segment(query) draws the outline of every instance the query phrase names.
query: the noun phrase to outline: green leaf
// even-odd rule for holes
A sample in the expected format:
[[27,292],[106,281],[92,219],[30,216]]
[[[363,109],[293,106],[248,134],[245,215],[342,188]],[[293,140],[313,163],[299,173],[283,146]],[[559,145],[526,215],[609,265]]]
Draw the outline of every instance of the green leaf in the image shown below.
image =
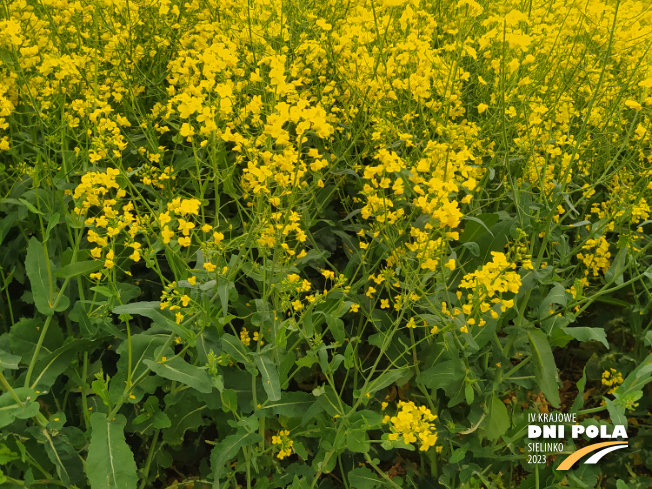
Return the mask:
[[40,313],[50,316],[55,312],[53,307],[55,300],[53,291],[51,287],[48,271],[48,261],[42,244],[33,236],[29,241],[25,266],[26,271],[30,281],[31,289],[36,307]]
[[120,414],[108,421],[106,414],[97,412],[92,414],[90,419],[92,432],[86,463],[86,470],[91,489],[136,489],[138,480],[137,471],[133,453],[125,441],[124,428],[126,424],[126,418]]
[[[32,212],[36,214],[45,215],[40,211],[35,207],[35,206],[25,199],[23,198],[18,198],[19,202],[26,206],[31,212]],[[10,199],[5,199],[6,202]]]
[[505,404],[493,393],[488,404],[489,408],[489,413],[486,419],[484,427],[485,436],[493,442],[508,431],[510,425],[509,416]]
[[449,464],[454,464],[459,462],[463,460],[467,451],[467,447],[460,447],[462,448],[455,449],[451,455],[451,456],[448,461]]
[[20,356],[14,355],[5,351],[0,348],[0,369],[14,369],[12,370],[18,369],[18,364],[22,358]]
[[296,392],[282,392],[282,397],[278,402],[267,404],[266,408],[271,408],[275,415],[280,415],[288,417],[296,417],[301,418],[314,402],[315,401],[314,396],[306,392],[294,391]]
[[169,394],[164,398],[167,405],[165,412],[171,424],[171,426],[163,431],[163,438],[165,442],[171,445],[178,445],[183,442],[186,430],[196,431],[201,426],[205,424],[203,416],[208,408],[206,404],[196,399],[189,390],[185,390],[176,396]]
[[464,230],[459,239],[460,243],[466,243],[475,241],[475,239],[483,234],[488,233],[493,237],[493,234],[489,228],[498,222],[499,218],[498,214],[490,213],[480,214],[480,217],[466,216],[462,219],[470,222],[466,224]]
[[306,355],[302,357],[301,357],[295,362],[297,366],[302,367],[310,368],[311,367],[316,363],[320,362],[319,361],[316,356]]
[[567,305],[567,293],[564,288],[564,287],[557,283],[555,283],[545,298],[544,298],[539,307],[539,318],[543,318],[550,315],[549,311],[552,304],[557,304],[563,306]]
[[152,311],[160,311],[160,301],[142,301],[135,303],[120,305],[113,308],[112,312],[115,314],[132,314],[141,315],[152,319]]
[[60,217],[59,213],[55,213],[50,216],[48,220],[48,226],[47,226],[43,240],[44,243],[48,241],[50,236],[51,231],[59,222]]
[[55,273],[55,277],[66,278],[70,278],[74,277],[78,275],[86,275],[84,274],[95,272],[99,270],[104,266],[102,261],[98,260],[93,260],[91,261],[86,261],[71,263],[63,267]]
[[583,374],[582,378],[578,381],[576,385],[578,390],[578,393],[576,397],[570,410],[571,413],[576,412],[582,408],[584,404],[584,400],[583,396],[586,384],[587,379],[586,374],[586,365],[583,370]]
[[[32,377],[32,383],[31,388],[38,392],[43,392],[49,390],[62,373],[70,366],[71,361],[75,358],[77,353],[87,348],[91,345],[90,341],[83,339],[65,342],[62,346],[46,356],[38,360],[34,368],[34,373],[37,374],[36,378]],[[21,373],[21,379],[23,378]]]
[[609,343],[608,343],[605,331],[603,328],[579,327],[563,327],[562,330],[567,334],[571,335],[575,339],[582,342],[593,340],[601,342],[609,350]]
[[176,357],[167,361],[161,362],[156,362],[152,360],[143,360],[143,363],[149,367],[153,372],[162,377],[182,383],[191,387],[202,393],[210,393],[212,389],[212,385],[209,376],[205,370],[188,363],[180,357]]
[[24,407],[16,403],[16,401],[13,397],[10,392],[6,392],[0,395],[0,429],[10,424],[16,419],[26,419],[36,415],[39,411],[39,404],[35,401],[38,396],[32,389],[21,387],[23,388],[15,388],[14,392],[24,404]]
[[237,455],[242,446],[247,445],[252,445],[261,441],[262,437],[257,433],[248,433],[241,429],[237,433],[226,437],[219,443],[217,443],[211,452],[210,460],[214,478],[217,482],[227,470],[226,465],[228,461]]
[[620,405],[609,399],[606,399],[606,404],[611,420],[614,425],[623,425],[627,429],[628,424],[627,419],[624,408]]
[[369,452],[370,448],[370,442],[368,434],[365,430],[359,429],[349,428],[346,433],[347,437],[347,447],[349,451],[360,453],[365,453]]
[[411,376],[413,371],[405,369],[398,369],[396,370],[392,370],[385,372],[371,382],[369,384],[365,394],[372,394],[377,391],[389,386],[398,380],[403,379],[403,385]]
[[360,467],[352,470],[348,475],[350,486],[356,489],[374,489],[378,487],[382,484],[382,480],[378,478],[372,470],[366,467]]
[[240,339],[230,334],[226,333],[221,338],[221,348],[237,361],[244,364],[246,366],[253,366],[253,364],[251,356]]
[[460,381],[464,379],[465,373],[465,366],[460,358],[439,363],[422,372],[417,379],[418,382],[429,388],[438,388],[443,389],[448,397],[452,397],[452,390]]
[[335,317],[330,314],[325,314],[330,333],[331,333],[336,341],[343,345],[346,341],[346,334],[345,330],[344,323],[341,319]]
[[275,365],[272,359],[266,354],[254,356],[256,364],[262,376],[263,386],[267,394],[270,401],[277,401],[281,399],[281,390],[278,373]]
[[61,433],[55,434],[45,429],[34,426],[27,429],[39,442],[43,443],[44,447],[49,459],[56,468],[57,474],[62,481],[67,486],[78,483],[85,479],[83,462],[67,436]]
[[560,407],[561,403],[557,383],[558,379],[558,375],[555,362],[552,351],[545,333],[538,329],[528,329],[527,334],[530,340],[531,348],[533,357],[535,374],[538,386],[544,394],[549,402],[556,408]]
[[236,391],[233,389],[225,389],[220,393],[222,404],[222,410],[225,412],[237,412],[238,408],[238,400]]
[[605,274],[605,278],[607,282],[611,282],[615,279],[617,280],[623,273],[625,268],[626,262],[627,253],[629,248],[626,246],[619,251],[614,259],[613,258],[612,264]]

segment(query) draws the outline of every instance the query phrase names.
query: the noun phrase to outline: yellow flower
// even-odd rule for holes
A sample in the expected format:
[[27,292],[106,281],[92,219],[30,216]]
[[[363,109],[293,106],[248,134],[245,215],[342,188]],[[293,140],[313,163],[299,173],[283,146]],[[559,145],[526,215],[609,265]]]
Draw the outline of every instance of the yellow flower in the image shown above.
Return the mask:
[[203,268],[207,270],[209,272],[213,272],[216,268],[216,266],[209,262],[207,262],[203,264]]
[[357,313],[360,307],[360,304],[352,304],[350,307],[350,311],[356,313]]
[[324,271],[323,269],[322,274],[326,279],[334,279],[334,277],[335,275],[333,271],[325,270]]
[[179,312],[177,312],[175,316],[175,318],[176,324],[180,324],[183,319],[184,319],[184,315],[183,315]]
[[183,246],[186,247],[190,246],[191,242],[191,241],[190,237],[181,237],[178,239],[178,243]]
[[164,226],[170,222],[171,221],[171,217],[170,217],[168,212],[165,212],[160,214],[158,219],[159,221],[160,226]]
[[162,231],[161,234],[162,235],[164,244],[168,244],[171,238],[175,236],[175,233],[169,229],[167,225],[166,225]]
[[187,307],[191,299],[190,298],[188,295],[183,295],[180,300],[181,300],[182,304],[183,307]]

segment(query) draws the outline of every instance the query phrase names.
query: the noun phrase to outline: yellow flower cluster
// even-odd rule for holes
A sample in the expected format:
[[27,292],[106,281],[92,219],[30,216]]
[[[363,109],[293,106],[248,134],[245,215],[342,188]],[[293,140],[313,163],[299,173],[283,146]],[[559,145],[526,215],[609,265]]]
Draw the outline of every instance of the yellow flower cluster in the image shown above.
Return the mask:
[[[160,307],[161,311],[167,309],[171,311],[177,311],[175,315],[175,320],[177,324],[180,324],[187,315],[192,315],[194,306],[192,299],[187,293],[180,291],[177,283],[174,281],[164,287],[161,297]],[[195,285],[196,281],[196,277],[191,277],[187,280],[191,285]],[[183,315],[181,311],[183,308]]]
[[610,260],[611,254],[609,250],[610,245],[604,236],[602,236],[596,239],[588,239],[581,249],[585,250],[577,254],[577,256],[584,264],[586,268],[583,273],[587,276],[591,273],[594,277],[598,276],[600,271],[604,273],[610,268],[611,264]]
[[400,436],[406,444],[415,443],[419,443],[420,447],[420,451],[427,451],[430,447],[434,446],[437,440],[437,434],[434,422],[437,418],[429,409],[424,406],[417,407],[412,401],[407,402],[399,401],[398,404],[399,411],[396,415],[391,417],[388,415],[384,417],[383,422],[390,423],[390,429],[389,440],[397,440]]
[[[249,333],[247,329],[243,327],[240,332],[239,334],[241,342],[246,346],[250,346],[252,338]],[[256,344],[259,341],[260,337],[259,332],[254,330],[253,335],[253,340]],[[261,346],[265,343],[261,340],[260,342]]]
[[289,439],[290,432],[287,430],[281,430],[278,434],[272,437],[272,444],[281,446],[279,452],[276,457],[281,460],[291,455],[293,451],[293,440]]
[[[492,306],[500,303],[500,311],[504,312],[515,305],[513,299],[503,299],[502,295],[506,293],[517,294],[521,285],[521,276],[514,271],[516,265],[508,261],[506,255],[500,252],[491,252],[492,260],[474,272],[465,275],[458,287],[471,290],[466,297],[466,302],[461,308],[465,315],[467,324],[482,326],[487,323],[481,316],[488,312],[492,318],[497,319],[500,315]],[[444,302],[442,312],[453,317],[459,314],[459,310],[449,311]],[[462,299],[462,292],[458,291],[458,298]],[[467,325],[462,327],[468,331]]]
[[134,263],[140,261],[142,244],[135,240],[137,234],[144,232],[146,220],[134,214],[136,209],[132,201],[128,201],[125,205],[120,205],[126,195],[126,191],[117,183],[116,178],[120,173],[118,169],[107,168],[105,172],[89,172],[83,175],[80,183],[73,192],[73,198],[76,202],[74,211],[77,215],[87,216],[83,224],[88,228],[87,241],[96,245],[90,251],[91,256],[96,260],[104,260],[104,270],[90,275],[94,280],[101,280],[115,265],[118,244],[127,249],[132,248],[129,257]]
[[602,385],[612,387],[608,390],[608,394],[613,394],[619,385],[623,383],[624,379],[623,378],[622,373],[613,368],[608,369],[610,370],[605,370],[602,375]]

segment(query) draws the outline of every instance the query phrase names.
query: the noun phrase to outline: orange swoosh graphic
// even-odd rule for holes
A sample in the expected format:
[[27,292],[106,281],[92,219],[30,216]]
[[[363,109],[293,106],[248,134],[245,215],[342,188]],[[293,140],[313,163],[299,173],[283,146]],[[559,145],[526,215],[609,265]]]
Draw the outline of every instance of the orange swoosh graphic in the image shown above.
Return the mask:
[[619,444],[623,444],[627,445],[627,442],[613,441],[615,442],[605,442],[593,444],[583,448],[577,451],[570,455],[560,464],[556,470],[567,470],[571,468],[573,464],[585,455],[601,448],[613,445]]

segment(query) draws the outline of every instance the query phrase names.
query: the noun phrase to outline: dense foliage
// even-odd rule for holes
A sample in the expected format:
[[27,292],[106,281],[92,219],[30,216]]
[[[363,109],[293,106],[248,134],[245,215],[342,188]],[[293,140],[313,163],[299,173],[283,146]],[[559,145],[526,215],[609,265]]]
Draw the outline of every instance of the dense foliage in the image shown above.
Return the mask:
[[[0,8],[0,371],[0,487],[153,488],[441,488],[650,487],[652,470],[650,395],[652,320],[649,202],[652,197],[652,10],[648,1],[326,0],[319,2],[271,0],[4,0]],[[595,464],[555,471],[565,455],[555,453],[539,464],[528,463],[528,413],[576,412],[582,425],[627,425],[630,445]],[[590,440],[564,440],[566,454]]]

